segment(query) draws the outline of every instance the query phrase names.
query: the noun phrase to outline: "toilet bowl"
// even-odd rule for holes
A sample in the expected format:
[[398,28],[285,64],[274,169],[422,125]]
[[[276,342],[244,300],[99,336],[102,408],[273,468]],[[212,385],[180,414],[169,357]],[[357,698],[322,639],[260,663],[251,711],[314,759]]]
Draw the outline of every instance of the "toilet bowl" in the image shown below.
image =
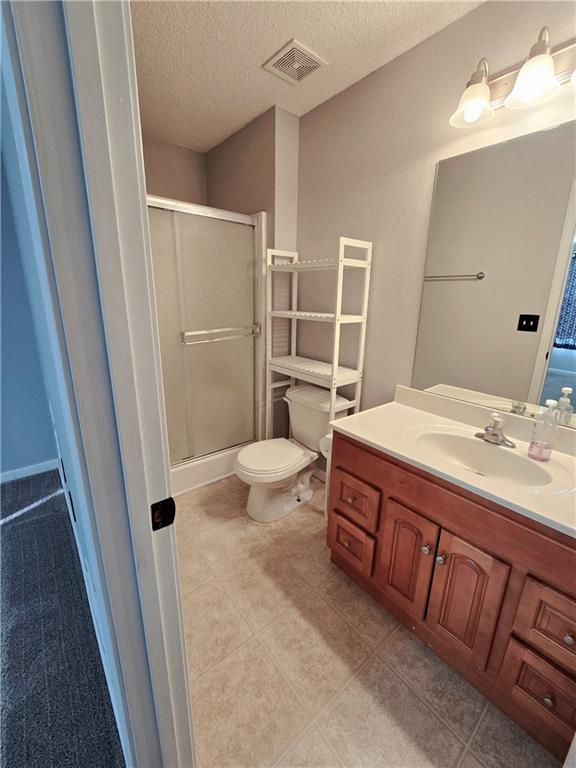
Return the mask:
[[[321,440],[329,430],[329,405],[330,393],[326,390],[310,385],[298,385],[287,389],[285,400],[288,404],[292,434],[291,439],[279,438],[260,441],[250,444],[239,451],[234,466],[237,476],[250,486],[246,511],[251,518],[262,523],[272,522],[285,516],[298,506],[310,502],[313,492],[309,484],[314,470]],[[343,406],[349,401],[338,395],[337,406]],[[338,412],[337,417],[347,415],[347,408]]]

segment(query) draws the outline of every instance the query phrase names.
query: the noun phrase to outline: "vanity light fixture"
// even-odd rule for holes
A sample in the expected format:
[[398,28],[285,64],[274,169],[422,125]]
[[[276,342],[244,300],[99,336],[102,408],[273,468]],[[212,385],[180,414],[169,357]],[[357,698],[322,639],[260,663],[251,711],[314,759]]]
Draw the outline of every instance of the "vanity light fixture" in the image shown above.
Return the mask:
[[489,76],[487,60],[482,57],[461,98],[457,109],[450,119],[450,124],[455,127],[464,127],[485,123],[492,118],[496,110],[506,107],[515,110],[528,108],[547,101],[553,97],[566,82],[576,86],[576,38],[571,39],[551,49],[550,42],[550,35],[548,27],[543,27],[540,31],[538,38],[525,61],[495,75]]
[[554,62],[550,49],[549,31],[547,27],[543,27],[540,32],[537,41],[531,48],[528,58],[519,71],[512,91],[505,99],[505,106],[512,109],[524,109],[545,102],[554,96],[560,88],[560,84],[555,76],[555,69]]
[[488,122],[494,115],[494,110],[490,103],[490,89],[488,83],[488,63],[486,58],[482,58],[479,62],[475,71],[468,82],[455,112],[450,119],[450,124],[454,127],[463,127],[467,125]]

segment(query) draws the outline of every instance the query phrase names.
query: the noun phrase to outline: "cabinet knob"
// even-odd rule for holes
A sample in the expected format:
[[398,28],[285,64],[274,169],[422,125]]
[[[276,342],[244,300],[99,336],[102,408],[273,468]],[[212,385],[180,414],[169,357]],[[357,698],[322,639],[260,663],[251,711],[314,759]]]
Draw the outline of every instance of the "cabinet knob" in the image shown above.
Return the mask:
[[575,639],[574,636],[569,633],[566,633],[563,638],[563,642],[568,646],[572,647],[575,643]]
[[550,709],[554,708],[555,703],[552,695],[548,695],[543,698],[543,703],[546,707]]
[[346,496],[345,498],[344,496],[344,501],[348,504],[353,505],[354,501],[354,498],[350,496]]
[[427,556],[430,555],[431,551],[431,546],[429,545],[425,545],[421,547],[421,551],[423,554]]
[[350,548],[351,544],[351,541],[348,539],[347,539],[343,541],[345,549],[346,548]]
[[446,561],[446,556],[444,555],[438,555],[435,560],[437,564],[442,566],[445,565]]

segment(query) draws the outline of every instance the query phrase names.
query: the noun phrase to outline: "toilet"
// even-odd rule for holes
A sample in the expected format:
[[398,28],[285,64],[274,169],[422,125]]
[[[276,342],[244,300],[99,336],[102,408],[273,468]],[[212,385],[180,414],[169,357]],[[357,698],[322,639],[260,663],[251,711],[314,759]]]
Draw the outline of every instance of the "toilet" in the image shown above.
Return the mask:
[[[309,502],[313,494],[310,484],[322,438],[329,433],[329,414],[330,394],[328,390],[311,385],[297,385],[288,388],[284,399],[288,405],[292,437],[265,440],[250,444],[239,451],[234,466],[237,476],[250,487],[246,511],[251,518],[262,523],[272,522],[285,516],[298,506]],[[336,402],[338,408],[349,402],[346,398],[337,395]],[[336,414],[337,418],[347,415],[345,407]]]

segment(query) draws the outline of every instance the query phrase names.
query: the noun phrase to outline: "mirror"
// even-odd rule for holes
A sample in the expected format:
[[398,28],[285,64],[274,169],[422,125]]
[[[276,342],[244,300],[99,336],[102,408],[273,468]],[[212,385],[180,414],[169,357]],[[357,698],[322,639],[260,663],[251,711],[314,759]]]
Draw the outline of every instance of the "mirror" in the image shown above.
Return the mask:
[[[571,122],[547,131],[538,132],[443,161],[438,164],[431,219],[412,387],[532,417],[547,398],[560,398],[562,387],[572,387],[571,404],[576,407],[576,252],[574,243],[576,227],[576,122]],[[567,416],[568,425],[576,426],[576,418]]]

